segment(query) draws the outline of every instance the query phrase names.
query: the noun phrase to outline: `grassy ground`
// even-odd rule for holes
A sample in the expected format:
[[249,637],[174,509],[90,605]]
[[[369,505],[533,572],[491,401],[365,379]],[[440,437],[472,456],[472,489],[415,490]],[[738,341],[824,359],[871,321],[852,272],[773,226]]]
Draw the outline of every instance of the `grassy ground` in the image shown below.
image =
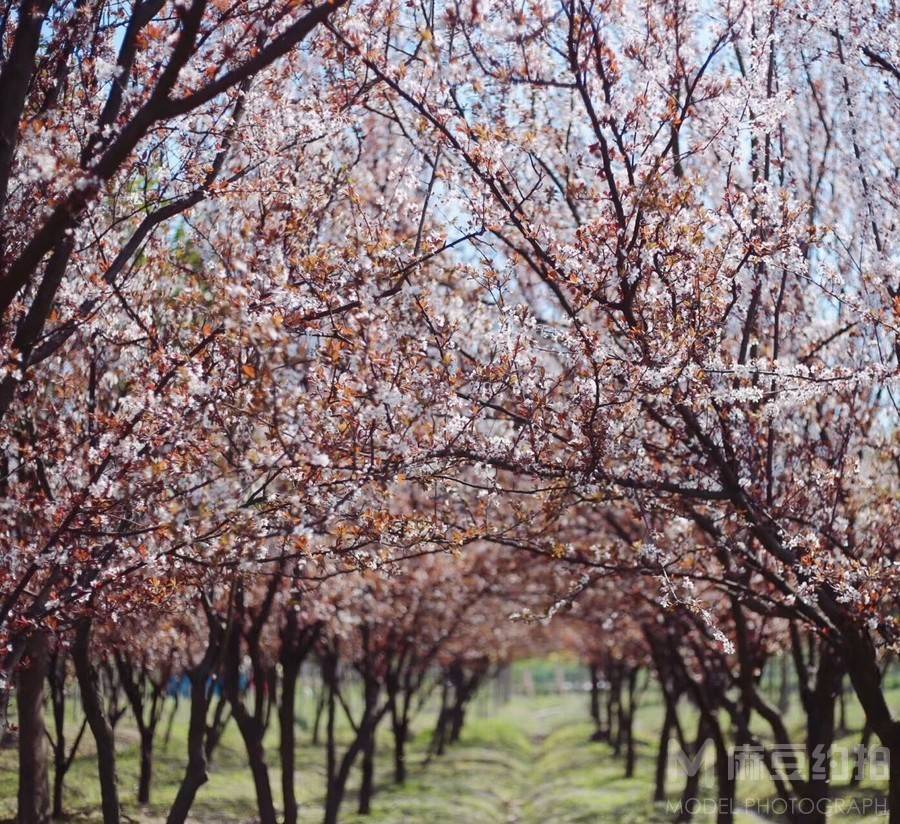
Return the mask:
[[[671,809],[651,802],[655,743],[662,712],[651,691],[646,692],[637,720],[638,766],[636,777],[624,780],[622,761],[612,758],[608,745],[588,742],[592,729],[587,719],[585,694],[518,697],[501,704],[491,695],[481,695],[470,711],[462,741],[441,757],[424,764],[431,717],[426,713],[420,720],[416,737],[410,746],[410,776],[404,788],[390,782],[390,748],[387,736],[380,741],[373,814],[365,818],[355,815],[354,783],[346,799],[343,820],[357,824],[440,824],[447,822],[546,824],[669,822],[673,817]],[[234,726],[230,724],[216,755],[209,782],[200,790],[191,819],[204,824],[231,824],[254,821],[255,797],[241,742]],[[137,784],[137,737],[124,718],[117,731],[121,791],[126,813],[132,820],[155,824],[163,820],[182,773],[187,709],[178,715],[168,748],[158,745],[153,803],[141,810],[132,802]],[[321,819],[324,752],[309,744],[310,697],[306,697],[299,735],[297,786],[304,822],[317,822]],[[98,822],[99,795],[90,741],[81,750],[67,778],[66,803],[74,821]],[[14,815],[16,787],[15,752],[0,752],[0,819]],[[750,778],[739,783],[738,800],[767,797],[772,792],[769,781]],[[280,785],[274,724],[270,742],[271,780],[277,797]],[[669,785],[672,801],[677,800],[682,782],[673,763]],[[834,821],[884,821],[876,815],[865,818],[854,812],[832,817]],[[848,710],[849,727],[858,728],[861,719],[857,706]],[[879,792],[879,787],[864,783],[858,794],[861,799]],[[739,814],[738,824],[761,821],[762,815]],[[791,726],[801,723],[796,709],[787,716]],[[694,820],[706,824],[713,815],[701,811]],[[900,707],[900,691],[893,691],[892,704]],[[845,743],[855,744],[859,734],[849,734]]]

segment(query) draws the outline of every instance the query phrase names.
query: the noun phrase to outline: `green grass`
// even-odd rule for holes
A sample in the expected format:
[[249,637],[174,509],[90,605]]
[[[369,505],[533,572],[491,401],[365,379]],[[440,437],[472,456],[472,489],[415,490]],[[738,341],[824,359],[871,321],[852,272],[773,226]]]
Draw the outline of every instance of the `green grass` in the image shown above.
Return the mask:
[[[432,715],[426,711],[417,723],[415,739],[409,745],[409,779],[404,787],[392,785],[390,741],[384,730],[379,742],[374,809],[368,818],[355,815],[355,783],[351,783],[343,810],[343,820],[355,824],[444,823],[449,822],[546,824],[669,822],[673,817],[664,804],[651,803],[656,739],[663,712],[652,688],[643,697],[635,728],[638,745],[637,775],[625,780],[622,761],[612,757],[609,745],[591,742],[585,694],[516,697],[502,704],[486,693],[473,702],[461,742],[425,765]],[[154,824],[163,821],[183,771],[187,708],[181,707],[168,749],[158,742],[152,804],[141,810],[134,804],[138,764],[137,737],[126,716],[117,729],[121,794],[126,814],[131,820]],[[192,820],[206,824],[234,824],[254,821],[256,806],[254,791],[238,731],[231,723],[216,754],[209,781],[201,790],[194,805]],[[324,750],[309,744],[312,696],[305,696],[300,714],[297,783],[302,822],[320,821],[323,795]],[[91,739],[88,735],[67,778],[66,806],[76,822],[99,822],[99,796]],[[0,751],[0,818],[11,819],[15,812],[16,780],[14,751]],[[767,778],[739,783],[738,798],[767,798],[773,791]],[[277,724],[274,720],[268,739],[271,781],[277,798],[281,789],[277,759]],[[670,799],[677,800],[682,784],[674,766],[669,783]],[[861,712],[851,701],[848,724],[857,730],[861,723]],[[787,715],[788,726],[799,729],[803,718],[796,706]],[[882,788],[864,783],[859,796],[880,792]],[[761,821],[758,815],[737,816],[739,824]],[[890,692],[891,705],[900,707],[900,689]],[[832,818],[836,822],[865,820],[853,815]],[[842,743],[855,744],[859,733],[850,733]],[[702,824],[713,820],[706,812],[694,818]],[[706,777],[703,792],[710,794],[713,786]],[[686,729],[694,729],[686,711]]]

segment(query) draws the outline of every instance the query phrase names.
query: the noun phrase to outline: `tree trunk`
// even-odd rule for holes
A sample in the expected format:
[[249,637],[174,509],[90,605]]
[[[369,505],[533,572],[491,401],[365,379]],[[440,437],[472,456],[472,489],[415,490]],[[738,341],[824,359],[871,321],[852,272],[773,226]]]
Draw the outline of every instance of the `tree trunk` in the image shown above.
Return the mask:
[[257,797],[260,824],[278,824],[265,757],[261,734],[256,734],[251,730],[247,735],[253,735],[252,740],[245,736],[246,750]]
[[335,724],[336,720],[336,692],[337,666],[336,655],[329,653],[322,658],[323,696],[327,689],[327,697],[325,702],[326,716],[326,795],[324,817],[324,824],[336,824],[338,811],[342,800],[343,787],[339,796],[335,787],[337,769],[336,754]]
[[187,672],[191,687],[191,702],[188,735],[188,760],[183,778],[165,824],[184,824],[189,813],[198,790],[208,779],[207,771],[208,765],[206,745],[207,725],[207,715],[211,698],[210,678],[218,667],[219,657],[222,649],[223,631],[204,597],[201,601],[206,613],[208,633],[207,645],[202,659]]
[[826,818],[827,803],[830,796],[830,748],[833,742],[835,718],[835,697],[833,693],[827,696],[814,695],[815,704],[807,714],[807,754],[809,761],[808,779],[805,785],[805,798],[801,799],[801,814],[799,821],[803,824],[825,824]]
[[685,756],[694,760],[694,768],[688,771],[680,802],[679,811],[676,821],[680,824],[686,824],[691,821],[698,801],[698,796],[702,771],[702,767],[700,763],[701,753],[708,736],[707,726],[705,718],[701,715],[698,725],[695,742],[690,752],[684,752]]
[[52,791],[52,808],[51,817],[58,820],[65,816],[63,799],[64,797],[65,770],[60,768],[65,760],[64,756],[61,758],[54,755],[54,771]]
[[467,704],[477,689],[481,677],[477,670],[467,678],[461,663],[455,661],[448,669],[448,676],[453,688],[453,698],[449,710],[449,728],[448,743],[455,743],[459,741],[464,724]]
[[296,824],[298,816],[298,805],[294,788],[295,768],[295,719],[296,689],[300,666],[295,662],[284,662],[282,668],[282,678],[281,701],[279,709],[281,777],[284,814],[284,824]]
[[138,803],[144,805],[150,803],[150,793],[152,777],[153,759],[153,748],[154,730],[150,728],[145,728],[140,731],[140,756],[139,781],[137,799]]
[[[356,666],[363,678],[364,688],[364,708],[358,723],[354,725],[354,737],[338,763],[336,757],[336,744],[334,735],[335,703],[339,688],[336,653],[331,653],[323,658],[323,678],[329,688],[327,734],[327,760],[326,764],[327,784],[324,817],[324,824],[336,824],[350,773],[360,753],[364,753],[362,784],[358,808],[361,813],[368,813],[374,786],[374,750],[377,725],[389,707],[388,702],[378,711],[380,684],[374,675],[369,650],[368,626],[363,625],[362,636],[365,653],[364,664]],[[352,721],[345,704],[342,700],[348,719]]]
[[318,746],[320,743],[320,728],[321,720],[325,706],[326,698],[326,691],[323,685],[318,694],[316,707],[313,726],[311,742],[312,746]]
[[394,782],[399,785],[404,784],[407,776],[406,757],[406,747],[408,735],[408,721],[401,710],[392,707],[392,729],[394,745]]
[[614,741],[614,755],[619,756],[622,750],[622,746],[626,743],[627,735],[627,713],[623,693],[623,687],[621,670],[616,678],[616,733]]
[[449,686],[446,677],[442,681],[441,700],[440,707],[434,733],[432,737],[431,752],[436,755],[440,756],[444,754],[446,739],[446,728],[448,723],[449,711]]
[[675,722],[675,708],[673,703],[666,695],[665,702],[665,713],[658,746],[656,762],[655,775],[654,802],[663,802],[666,797],[666,776],[668,765],[668,755],[671,732]]
[[[375,728],[373,719],[364,716],[360,723],[359,731],[341,759],[337,769],[333,771],[328,781],[325,806],[324,824],[337,824],[339,811],[346,791],[346,787],[350,772],[368,736],[375,736]],[[333,726],[331,726],[330,733],[333,741]]]
[[361,783],[359,795],[358,812],[364,815],[369,814],[371,810],[371,802],[374,791],[374,783],[376,732],[375,715],[380,687],[378,681],[367,672],[364,681],[364,695],[365,705],[358,736],[359,744],[362,754],[361,777]]
[[345,788],[344,786],[336,787],[330,784],[326,796],[326,800],[324,813],[323,824],[338,824],[338,815],[343,799]]
[[374,791],[374,769],[375,747],[375,731],[373,730],[367,735],[362,749],[361,782],[359,794],[358,811],[363,816],[371,813],[371,802]]
[[57,819],[62,818],[64,813],[63,800],[64,779],[66,770],[65,705],[65,657],[58,652],[53,658],[48,670],[48,677],[55,729],[53,741],[53,749],[54,769],[52,795],[52,818]]
[[345,795],[347,780],[353,763],[359,750],[360,742],[359,733],[338,764],[336,753],[335,726],[335,691],[336,687],[332,686],[328,701],[328,716],[326,729],[327,743],[327,784],[323,824],[337,824],[339,812]]
[[840,680],[838,697],[839,703],[839,712],[837,724],[837,730],[839,735],[843,737],[847,732],[846,703],[846,692],[844,688],[844,681],[842,676]]
[[244,742],[248,761],[256,792],[260,824],[277,824],[277,819],[265,755],[263,740],[265,729],[261,721],[253,716],[244,706],[236,681],[238,676],[236,670],[226,680],[226,689],[232,710],[232,716],[235,720]]
[[65,733],[66,681],[66,655],[58,650],[51,658],[47,679],[53,712],[54,724],[54,735],[51,740],[53,752],[54,769],[52,791],[52,819],[60,819],[65,817],[64,806],[64,793],[65,777],[71,766],[87,727],[87,718],[83,719],[70,748],[68,747]]
[[621,698],[621,678],[619,669],[617,664],[613,663],[608,668],[609,693],[607,703],[607,728],[610,742],[613,748],[613,755],[617,756],[621,753],[622,735],[622,718],[623,710]]
[[219,694],[216,701],[216,705],[213,713],[211,722],[207,729],[204,747],[205,749],[205,757],[208,763],[212,763],[214,753],[219,743],[230,718],[230,714],[225,714],[228,707],[228,702],[224,694]]
[[888,793],[889,817],[889,824],[900,824],[900,730],[898,730],[897,741],[889,748],[890,770]]
[[465,721],[465,708],[463,703],[458,698],[454,703],[451,713],[451,719],[449,739],[449,743],[458,743]]
[[715,764],[717,783],[717,801],[716,824],[733,824],[734,818],[735,794],[735,774],[731,754],[717,719],[711,717],[708,722],[708,726],[712,731],[716,754]]
[[138,666],[126,651],[116,651],[115,656],[116,670],[118,674],[118,683],[125,695],[137,725],[140,741],[139,777],[137,797],[138,804],[145,805],[150,803],[155,735],[159,720],[161,707],[160,703],[164,687],[164,679],[159,683],[155,682],[147,666],[146,660],[142,660]]
[[780,658],[780,688],[778,702],[779,711],[783,715],[788,711],[790,703],[789,663],[787,654],[783,654]]
[[163,750],[167,752],[170,741],[175,717],[176,716],[180,701],[180,686],[175,693],[173,703],[167,721],[163,741]]
[[636,753],[634,735],[634,718],[636,710],[635,703],[636,684],[638,672],[638,668],[633,668],[627,675],[628,709],[625,718],[625,728],[624,732],[626,751],[626,758],[625,777],[630,779],[634,776],[636,761]]
[[888,750],[890,757],[890,774],[888,794],[889,812],[889,824],[900,824],[900,722],[894,718],[885,698],[877,654],[871,639],[848,623],[844,628],[842,650],[848,675],[873,731]]
[[866,721],[862,730],[860,743],[858,746],[857,755],[854,764],[853,772],[849,784],[850,787],[858,787],[862,780],[867,760],[867,755],[871,740],[872,730],[870,723]]
[[[266,728],[267,702],[271,696],[264,691],[271,686],[263,667],[260,652],[260,632],[269,613],[267,607],[261,607],[246,635],[246,647],[252,666],[254,697],[251,711],[245,704],[244,690],[241,681],[242,641],[244,634],[242,627],[245,613],[242,591],[239,587],[235,599],[235,613],[237,617],[226,636],[223,658],[223,690],[231,708],[231,712],[243,740],[248,761],[256,792],[260,824],[278,824],[267,766],[263,741]],[[275,590],[269,589],[270,596]]]
[[18,752],[19,756],[18,824],[44,824],[50,819],[50,802],[48,756],[44,715],[44,686],[49,666],[48,638],[44,632],[36,631],[28,638],[26,652],[27,659],[23,661],[19,674],[17,699],[19,728]]
[[590,715],[596,726],[600,727],[600,704],[599,681],[598,669],[595,664],[591,664],[589,668],[590,678]]
[[589,669],[590,675],[590,714],[595,726],[595,730],[591,737],[591,741],[602,741],[608,739],[608,733],[604,730],[601,712],[601,694],[599,669],[596,664],[591,664]]
[[[207,781],[206,722],[209,700],[207,683],[210,673],[210,668],[202,664],[189,673],[191,684],[191,700],[188,739],[188,761],[183,778],[165,824],[184,824],[189,813],[198,790]],[[211,657],[208,652],[207,659]]]
[[116,761],[113,732],[105,713],[99,692],[97,673],[90,659],[90,644],[91,624],[90,620],[84,620],[78,625],[75,642],[72,648],[72,655],[84,709],[87,720],[96,744],[98,769],[101,789],[102,811],[104,824],[119,824],[121,815],[117,788]]

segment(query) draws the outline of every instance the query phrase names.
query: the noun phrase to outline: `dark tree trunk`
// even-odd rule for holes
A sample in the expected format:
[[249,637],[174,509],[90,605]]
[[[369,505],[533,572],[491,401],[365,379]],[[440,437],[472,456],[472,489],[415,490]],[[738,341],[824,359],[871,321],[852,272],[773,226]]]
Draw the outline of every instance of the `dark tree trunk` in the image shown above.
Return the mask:
[[278,824],[274,806],[274,802],[261,737],[256,737],[255,733],[251,732],[253,739],[249,741],[245,736],[246,750],[257,796],[260,824]]
[[149,804],[152,778],[153,760],[153,731],[149,729],[143,729],[140,735],[140,755],[139,778],[137,800],[139,804]]
[[465,723],[465,706],[457,700],[452,707],[450,728],[449,739],[449,743],[456,743],[460,740],[461,733]]
[[326,794],[323,824],[337,824],[339,810],[342,803],[346,782],[339,779],[335,732],[336,715],[337,655],[330,652],[324,655],[322,661],[323,690],[327,689],[326,712]]
[[623,694],[623,674],[621,668],[617,667],[616,684],[616,735],[613,743],[614,749],[614,755],[619,756],[622,750],[622,746],[627,743],[627,737],[628,733],[627,726],[627,710]]
[[801,814],[800,821],[804,824],[826,824],[827,803],[830,796],[830,751],[834,738],[836,701],[842,685],[843,675],[837,663],[835,653],[829,648],[822,646],[819,653],[819,659],[814,688],[807,693],[803,702],[807,717],[806,747],[809,764],[808,778],[801,810],[812,810]]
[[595,726],[595,730],[591,737],[591,741],[603,741],[608,740],[609,736],[608,727],[604,728],[601,704],[602,700],[600,674],[599,667],[595,664],[590,664],[590,714]]
[[837,724],[837,732],[839,736],[845,735],[848,731],[846,713],[846,692],[844,688],[844,680],[842,675],[840,680],[838,696],[838,706],[839,712]]
[[[325,806],[324,824],[337,824],[339,811],[345,795],[347,782],[352,768],[362,749],[367,736],[375,736],[374,719],[363,718],[359,727],[359,731],[341,759],[328,783]],[[330,732],[333,740],[333,725]]]
[[363,771],[359,802],[359,811],[364,814],[369,812],[374,786],[374,751],[376,731],[379,722],[389,708],[389,700],[378,708],[381,685],[375,674],[374,658],[370,646],[370,627],[364,623],[361,627],[361,637],[364,654],[362,660],[354,666],[363,678],[364,692],[364,704],[361,716],[355,724],[345,701],[341,698],[341,703],[354,731],[354,737],[337,763],[334,735],[334,699],[341,696],[337,668],[337,651],[333,650],[323,657],[323,678],[329,687],[327,773],[327,786],[325,806],[324,824],[336,824],[341,804],[345,795],[348,778],[358,756],[363,753]]
[[866,721],[862,730],[860,743],[858,747],[852,775],[849,783],[850,787],[858,787],[862,780],[867,760],[867,755],[871,740],[872,730],[870,723]]
[[678,815],[676,821],[680,824],[686,824],[691,821],[697,803],[702,771],[699,758],[708,736],[705,718],[701,715],[698,725],[695,741],[689,752],[684,753],[688,759],[693,759],[693,768],[688,771],[681,797]]
[[65,757],[64,753],[55,749],[54,754],[54,771],[52,793],[52,818],[56,819],[60,819],[65,816],[64,803],[65,768],[64,770]]
[[[296,691],[302,663],[310,652],[321,629],[321,624],[300,627],[297,611],[288,609],[280,635],[281,644],[280,659],[282,674],[282,685],[279,706],[280,748],[282,793],[285,824],[296,824],[298,816],[298,805],[294,786],[295,774],[295,756],[296,738],[295,731]],[[276,694],[274,681],[271,686],[271,695]]]
[[598,668],[595,664],[591,664],[589,668],[590,678],[590,715],[598,729],[600,726],[600,685]]
[[326,799],[324,813],[323,824],[338,824],[338,816],[340,808],[343,802],[345,787],[343,784],[339,786],[329,785]]
[[394,775],[394,782],[399,785],[404,784],[407,776],[406,757],[406,748],[409,732],[408,707],[409,696],[405,693],[402,705],[398,705],[396,693],[391,699],[391,724],[394,746],[393,753]]
[[59,763],[55,759],[52,793],[52,809],[51,818],[58,820],[65,817],[64,798],[65,772],[59,769]]
[[625,777],[630,778],[634,776],[636,761],[636,752],[634,736],[634,721],[636,710],[636,684],[638,672],[638,668],[632,668],[627,675],[628,710],[624,720],[625,724],[624,732],[626,751],[626,758]]
[[165,732],[163,738],[163,747],[164,751],[167,751],[170,742],[174,721],[180,702],[180,691],[176,690],[171,709],[166,724]]
[[896,737],[897,741],[889,748],[890,768],[890,772],[888,794],[889,816],[889,824],[900,824],[900,729],[898,729]]
[[462,664],[455,661],[448,669],[448,676],[453,689],[453,697],[449,707],[448,718],[449,732],[447,736],[448,743],[455,743],[459,741],[465,723],[466,711],[469,702],[475,694],[485,672],[479,666],[467,676]]
[[657,753],[655,773],[654,802],[663,802],[666,797],[666,775],[668,767],[668,761],[669,743],[672,730],[675,724],[675,717],[676,709],[673,701],[665,694],[665,713],[660,735]]
[[609,688],[609,693],[607,699],[607,729],[610,742],[613,748],[613,755],[617,756],[621,753],[622,737],[622,718],[623,710],[621,698],[621,674],[617,663],[612,663],[607,668]]
[[245,707],[237,684],[238,674],[236,659],[230,667],[232,673],[226,676],[226,689],[234,718],[245,745],[245,749],[256,792],[260,824],[277,824],[277,819],[263,744],[264,726],[260,720],[251,715]]
[[311,742],[314,747],[320,745],[320,730],[321,720],[325,706],[326,700],[326,689],[324,684],[320,689],[318,694],[314,719]]
[[358,813],[365,815],[371,813],[371,802],[374,790],[375,751],[376,739],[375,713],[379,695],[380,686],[377,680],[368,673],[364,676],[364,710],[358,736],[362,756],[361,773],[361,782],[358,803]]
[[[260,646],[261,633],[270,614],[274,596],[279,579],[274,575],[263,603],[258,609],[246,631],[243,624],[248,613],[245,609],[242,589],[238,587],[235,594],[235,617],[225,642],[223,664],[223,689],[231,708],[231,712],[245,745],[248,762],[255,786],[260,824],[278,824],[263,742],[272,697],[269,671],[263,665]],[[242,640],[246,640],[246,649],[251,661],[254,687],[252,709],[247,709],[241,687],[241,662]]]
[[448,721],[449,731],[447,735],[448,743],[458,742],[464,723],[465,682],[466,678],[461,663],[455,662],[448,668],[448,675],[452,688],[452,699],[449,706],[448,715]]
[[402,723],[394,729],[394,777],[395,783],[401,785],[405,783],[407,775],[406,756],[406,746],[408,735],[408,729],[406,723]]
[[114,735],[115,729],[125,712],[126,706],[120,702],[121,685],[114,666],[105,660],[100,660],[98,670],[98,688],[100,693],[105,699],[105,715]]
[[48,683],[50,690],[54,721],[54,737],[52,741],[54,764],[54,770],[52,796],[52,816],[55,820],[64,816],[63,796],[66,761],[65,715],[65,657],[58,653],[54,656],[48,671]]
[[54,734],[51,740],[51,745],[53,752],[54,768],[52,792],[52,818],[60,819],[65,817],[64,806],[64,793],[65,777],[73,761],[87,726],[87,718],[83,719],[71,747],[67,748],[67,741],[65,733],[66,681],[66,655],[58,650],[51,658],[47,679],[53,712],[54,724]]
[[442,682],[441,697],[441,701],[434,733],[433,734],[430,749],[433,754],[440,756],[444,754],[446,742],[446,731],[449,720],[449,686],[445,676]]
[[209,662],[212,657],[208,651],[203,662],[189,673],[191,684],[191,699],[188,738],[188,761],[183,778],[165,824],[184,824],[189,813],[198,790],[208,780],[207,769],[208,763],[206,753],[205,739],[207,730],[206,723],[209,702],[208,682],[211,670]]
[[[204,746],[205,750],[205,755],[207,762],[212,763],[215,750],[220,742],[225,729],[231,717],[228,707],[228,702],[224,694],[220,693],[217,698],[215,707],[211,721],[207,728]],[[211,696],[210,703],[212,703]]]
[[115,748],[112,729],[105,714],[99,690],[97,673],[90,659],[90,644],[91,624],[90,620],[83,620],[77,628],[75,642],[72,648],[72,655],[86,718],[96,744],[98,769],[101,789],[102,809],[104,824],[119,824],[121,817],[117,785]]
[[208,763],[206,746],[207,726],[207,717],[211,696],[210,680],[218,665],[222,648],[223,631],[205,598],[203,604],[206,613],[208,629],[207,647],[202,659],[187,672],[191,687],[191,700],[188,737],[188,760],[183,778],[165,824],[184,824],[194,801],[197,791],[207,780]]
[[890,758],[890,773],[888,793],[889,815],[889,824],[900,824],[900,722],[894,718],[885,698],[882,681],[882,674],[879,668],[877,653],[870,638],[849,623],[843,627],[844,635],[841,649],[848,675],[873,731],[888,750]]
[[156,682],[148,669],[145,660],[137,667],[126,652],[116,652],[115,659],[119,683],[131,708],[140,737],[140,756],[137,801],[143,805],[149,804],[152,778],[155,734],[161,715],[163,690],[167,679],[159,674]]
[[281,702],[279,706],[280,750],[282,792],[284,812],[284,824],[296,824],[298,816],[298,805],[294,786],[295,772],[295,720],[296,688],[299,675],[299,663],[295,661],[282,663],[282,676]]
[[37,631],[28,638],[24,660],[19,671],[17,696],[19,731],[18,751],[19,759],[18,824],[45,824],[50,819],[50,799],[47,743],[44,719],[44,686],[49,667],[49,650],[47,634]]
[[343,800],[344,786],[338,784],[337,769],[337,744],[334,733],[335,722],[337,718],[337,654],[328,650],[322,657],[322,688],[325,699],[325,809],[324,824],[337,824],[337,817]]
[[788,711],[790,704],[790,692],[789,663],[787,654],[783,654],[780,658],[780,676],[778,704],[779,712],[783,715]]
[[335,737],[336,705],[335,687],[336,675],[336,661],[329,655],[323,659],[322,669],[324,682],[323,687],[323,694],[327,694],[326,703],[326,787],[330,788],[336,772],[336,741]]
[[734,818],[735,794],[735,775],[731,753],[717,719],[713,717],[708,719],[707,726],[712,732],[716,755],[715,765],[717,784],[717,803],[716,820],[717,824],[733,824]]
[[370,814],[372,797],[374,792],[375,746],[375,731],[371,730],[366,737],[362,747],[361,778],[358,805],[358,812],[362,815]]

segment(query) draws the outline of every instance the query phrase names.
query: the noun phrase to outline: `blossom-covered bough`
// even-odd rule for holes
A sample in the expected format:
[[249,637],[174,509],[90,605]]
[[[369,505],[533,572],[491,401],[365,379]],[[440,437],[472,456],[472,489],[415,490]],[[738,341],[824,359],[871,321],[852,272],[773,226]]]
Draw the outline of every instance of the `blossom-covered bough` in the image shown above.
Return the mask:
[[[4,447],[4,540],[7,546],[0,619],[5,638],[14,624],[40,619],[58,600],[74,601],[136,562],[114,538],[152,535],[158,526],[143,517],[188,493],[199,502],[197,487],[216,482],[206,472],[200,484],[189,480],[191,452],[207,447],[198,416],[209,414],[203,402],[190,403],[213,363],[225,364],[215,353],[225,332],[223,315],[216,316],[217,290],[202,286],[192,241],[181,227],[191,207],[225,194],[253,168],[249,152],[239,153],[241,123],[260,119],[247,98],[252,78],[296,45],[337,7],[332,4],[303,10],[271,3],[249,17],[231,4],[167,5],[156,2],[125,4],[9,3],[4,16],[3,68],[0,83],[4,106],[0,187],[4,372],[0,394]],[[171,459],[186,485],[151,490]],[[15,641],[8,654],[7,671],[22,652]],[[215,532],[224,519],[213,519],[204,527]]]

